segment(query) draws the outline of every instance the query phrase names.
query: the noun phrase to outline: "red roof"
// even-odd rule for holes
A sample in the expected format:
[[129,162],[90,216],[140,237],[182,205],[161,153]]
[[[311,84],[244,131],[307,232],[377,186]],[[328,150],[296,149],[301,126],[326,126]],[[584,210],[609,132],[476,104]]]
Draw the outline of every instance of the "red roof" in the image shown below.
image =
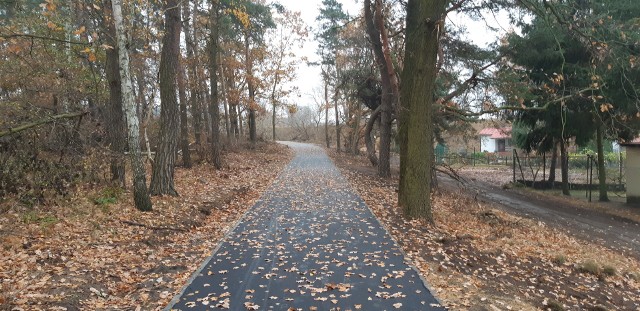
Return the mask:
[[636,137],[636,138],[630,141],[625,142],[621,142],[620,145],[625,146],[640,146],[640,137]]
[[489,138],[494,139],[502,139],[511,138],[511,127],[504,127],[502,128],[486,128],[482,129],[479,133],[480,136],[489,136]]

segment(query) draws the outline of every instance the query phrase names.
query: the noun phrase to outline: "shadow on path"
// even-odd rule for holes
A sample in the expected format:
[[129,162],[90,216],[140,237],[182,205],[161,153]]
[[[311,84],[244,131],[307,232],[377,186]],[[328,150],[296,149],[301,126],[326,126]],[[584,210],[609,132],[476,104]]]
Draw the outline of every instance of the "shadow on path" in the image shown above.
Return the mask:
[[354,192],[322,149],[313,145],[285,142],[296,151],[296,156],[262,197],[247,213],[235,229],[230,233],[211,257],[194,276],[183,292],[172,301],[166,310],[204,310],[221,308],[235,310],[444,310],[431,294],[415,270],[407,264],[398,246],[383,228],[358,195]]

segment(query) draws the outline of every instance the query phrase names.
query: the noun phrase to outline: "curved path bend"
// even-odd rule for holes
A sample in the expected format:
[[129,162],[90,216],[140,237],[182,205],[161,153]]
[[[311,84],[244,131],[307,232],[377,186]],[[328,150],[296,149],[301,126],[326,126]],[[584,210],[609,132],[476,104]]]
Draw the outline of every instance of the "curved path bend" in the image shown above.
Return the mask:
[[312,145],[286,142],[297,154],[273,184],[244,216],[240,222],[194,275],[181,294],[174,298],[166,310],[209,310],[218,308],[236,310],[443,310],[415,270],[406,261],[400,249],[321,148]]

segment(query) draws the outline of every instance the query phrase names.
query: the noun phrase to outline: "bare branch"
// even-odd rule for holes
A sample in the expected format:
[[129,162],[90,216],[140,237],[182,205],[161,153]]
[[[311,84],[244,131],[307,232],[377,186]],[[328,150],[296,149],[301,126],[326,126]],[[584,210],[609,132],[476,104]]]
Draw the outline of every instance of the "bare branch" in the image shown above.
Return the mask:
[[80,117],[88,113],[88,112],[84,111],[82,112],[70,113],[57,115],[45,118],[32,122],[28,123],[0,132],[0,138],[6,136],[13,134],[18,133],[31,128],[46,124],[62,119],[67,119],[71,118]]

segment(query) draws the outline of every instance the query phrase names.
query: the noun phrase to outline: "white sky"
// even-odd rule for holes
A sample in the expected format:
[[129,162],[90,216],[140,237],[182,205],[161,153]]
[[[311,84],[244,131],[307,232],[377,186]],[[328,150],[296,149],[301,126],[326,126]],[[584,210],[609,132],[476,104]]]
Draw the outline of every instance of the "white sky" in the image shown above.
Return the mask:
[[[304,63],[299,65],[297,73],[297,80],[293,84],[299,88],[301,96],[296,104],[300,105],[309,106],[313,105],[313,98],[312,96],[314,88],[320,88],[322,85],[321,70],[316,66],[308,66]],[[301,17],[309,27],[316,27],[316,18],[319,14],[322,0],[279,0],[278,2],[290,10],[301,12]],[[318,43],[314,38],[315,29],[311,29],[307,41],[302,49],[295,47],[296,53],[300,56],[305,56],[310,61],[317,61],[318,57],[316,54]],[[351,15],[356,15],[360,10],[362,5],[362,1],[350,0],[337,0],[343,5],[343,10]]]

